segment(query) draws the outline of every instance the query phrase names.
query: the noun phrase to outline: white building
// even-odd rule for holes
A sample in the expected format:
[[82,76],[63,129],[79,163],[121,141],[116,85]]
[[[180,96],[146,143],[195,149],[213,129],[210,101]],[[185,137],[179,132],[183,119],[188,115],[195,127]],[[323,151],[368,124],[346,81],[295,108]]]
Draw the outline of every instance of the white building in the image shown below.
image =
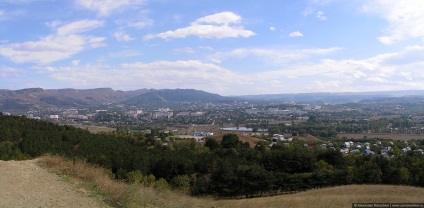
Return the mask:
[[172,118],[173,114],[173,112],[171,111],[157,111],[153,113],[152,118],[156,119],[159,118]]
[[273,139],[276,139],[278,141],[288,141],[288,140],[284,138],[284,135],[276,134],[274,134],[273,137]]
[[49,115],[49,119],[59,120],[57,119],[59,119],[59,115]]

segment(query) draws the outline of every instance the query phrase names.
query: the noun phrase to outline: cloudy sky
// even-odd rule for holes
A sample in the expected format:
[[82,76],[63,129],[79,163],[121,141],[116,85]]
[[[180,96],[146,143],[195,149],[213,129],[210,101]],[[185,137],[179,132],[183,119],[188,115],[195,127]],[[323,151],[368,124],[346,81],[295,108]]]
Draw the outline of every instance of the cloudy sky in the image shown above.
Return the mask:
[[266,94],[312,92],[346,92],[424,89],[424,0],[298,0],[131,0],[0,0],[0,89],[17,89],[40,87],[48,89],[67,88],[79,89],[109,87],[118,90],[131,90],[143,88],[165,89],[186,88],[203,90],[224,95]]

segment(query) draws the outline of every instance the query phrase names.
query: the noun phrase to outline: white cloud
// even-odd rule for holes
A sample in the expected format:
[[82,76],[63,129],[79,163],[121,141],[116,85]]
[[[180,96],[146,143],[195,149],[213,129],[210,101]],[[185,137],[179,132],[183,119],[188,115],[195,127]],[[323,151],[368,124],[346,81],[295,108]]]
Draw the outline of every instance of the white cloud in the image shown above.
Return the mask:
[[185,47],[183,48],[178,48],[174,50],[175,52],[180,53],[193,53],[197,52],[192,48],[190,47]]
[[206,16],[198,19],[193,23],[192,22],[193,25],[200,24],[213,24],[224,25],[228,25],[232,23],[240,23],[242,19],[240,16],[235,14],[231,12],[223,12],[215,14]]
[[308,16],[314,14],[315,10],[315,9],[311,7],[307,7],[302,13],[304,16]]
[[136,6],[143,4],[146,0],[75,0],[75,3],[79,6],[83,7],[83,8],[97,12],[99,16],[107,16],[111,14],[113,12],[124,8],[128,8]]
[[311,0],[309,1],[313,4],[316,4],[323,5],[331,3],[333,0]]
[[241,26],[239,24],[242,19],[240,16],[235,14],[231,12],[222,12],[204,17],[198,19],[189,26],[184,28],[180,28],[173,31],[169,31],[161,33],[154,35],[147,35],[143,38],[147,40],[155,38],[169,39],[174,38],[185,38],[189,36],[196,36],[202,38],[217,38],[217,39],[234,37],[232,38],[241,37],[247,38],[256,34],[250,30],[246,30]]
[[14,19],[14,17],[21,15],[22,15],[22,10],[10,10],[12,9],[4,10],[0,9],[0,21],[4,21]]
[[[66,67],[38,67],[44,72],[50,74],[52,78],[75,87],[89,88],[107,86],[117,89],[161,88],[193,88],[226,95],[243,94],[276,93],[288,92],[292,93],[309,91],[314,92],[373,91],[411,89],[424,89],[424,71],[420,70],[424,67],[424,47],[416,46],[411,46],[397,53],[391,53],[383,54],[366,59],[344,59],[340,60],[324,59],[318,61],[300,62],[289,63],[271,71],[237,73],[212,63],[220,63],[220,60],[211,59],[211,64],[196,60],[176,61],[156,61],[148,63],[139,62],[123,64],[117,67],[101,65],[81,65]],[[265,57],[271,53],[270,59],[275,59],[283,56],[277,56],[275,51],[267,52],[263,48],[249,51],[241,51],[234,54],[248,54],[241,56],[249,60],[254,56]],[[310,55],[300,55],[301,51],[293,51],[294,57],[311,60],[309,56],[318,55],[325,55],[339,49],[304,49],[304,53]],[[413,59],[409,59],[409,54],[418,54]],[[239,57],[230,53],[227,58]],[[269,61],[264,59],[264,63]]]
[[128,21],[127,26],[132,27],[139,29],[141,29],[153,26],[154,22],[153,20],[149,19],[146,18],[146,19],[140,21],[134,22],[129,22]]
[[150,10],[146,9],[139,9],[135,12],[130,12],[126,13],[126,15],[119,16],[119,18],[113,21],[121,27],[130,27],[138,29],[142,29],[152,27],[154,24],[154,20],[153,20],[149,18]]
[[384,35],[377,38],[383,43],[388,45],[393,44],[400,41],[412,38],[420,38],[424,40],[424,13],[422,8],[424,8],[424,1],[416,0],[369,0],[363,7],[365,12],[375,13],[379,15],[389,23],[388,27],[383,30]]
[[266,63],[273,63],[279,65],[284,65],[291,62],[308,59],[312,56],[319,56],[328,55],[340,50],[342,48],[335,47],[331,48],[324,48],[302,49],[293,50],[283,49],[274,49],[252,48],[241,48],[235,49],[229,52],[221,52],[214,54],[213,58],[220,60],[226,60],[230,58],[250,58],[259,57],[264,58]]
[[142,56],[143,54],[139,51],[137,50],[128,49],[120,51],[115,51],[109,54],[108,56],[112,58],[126,58],[131,57]]
[[318,11],[315,16],[320,20],[323,21],[327,20],[327,17],[324,12],[320,11]]
[[115,37],[117,41],[122,42],[120,41],[128,42],[134,40],[134,38],[133,38],[129,35],[122,31],[119,31],[114,33],[114,37]]
[[0,55],[1,55],[17,63],[32,62],[42,64],[51,63],[60,60],[66,59],[77,53],[89,48],[95,48],[105,46],[104,37],[85,36],[80,34],[99,27],[103,26],[103,22],[91,20],[82,20],[63,25],[57,27],[54,34],[51,34],[36,41],[32,41],[20,43],[12,43],[4,45],[0,48]]
[[303,37],[303,35],[300,31],[296,31],[291,33],[290,32],[289,37]]
[[222,63],[221,60],[212,58],[211,61],[215,63],[220,64]]
[[78,66],[80,62],[80,60],[73,60],[72,63],[73,66]]
[[68,83],[73,86],[80,87],[89,88],[101,86],[108,86],[117,89],[138,89],[143,87],[160,89],[167,88],[192,88],[209,91],[212,88],[222,93],[229,89],[231,85],[235,83],[241,84],[242,83],[239,75],[228,70],[213,64],[205,63],[195,60],[190,60],[186,61],[177,61],[173,62],[167,61],[159,61],[148,63],[137,62],[133,63],[123,64],[119,67],[113,67],[101,65],[91,65],[67,67],[49,67],[39,68],[50,72],[52,77],[57,80]]
[[56,21],[48,22],[45,23],[46,25],[47,26],[53,30],[56,30],[58,26],[62,25],[63,23],[63,22],[59,20],[54,20]]
[[368,81],[382,83],[388,82],[385,78],[379,77],[370,77],[366,79]]
[[18,69],[6,66],[2,65],[4,66],[0,66],[0,77],[5,77],[16,76],[18,75],[20,71]]
[[207,50],[212,51],[214,50],[213,47],[209,46],[199,46],[198,48],[203,50]]
[[309,88],[314,91],[317,92],[321,92],[328,91],[328,89],[339,89],[345,85],[346,85],[346,82],[338,81],[314,81]]
[[269,29],[272,31],[275,31],[277,29],[273,26],[272,25]]
[[327,17],[323,11],[319,11],[315,12],[316,11],[315,9],[311,7],[307,7],[302,13],[304,16],[308,16],[313,15],[318,19],[322,21],[328,20],[327,19]]
[[[424,89],[424,71],[420,70],[424,67],[424,47],[416,46],[407,47],[400,52],[383,54],[366,59],[347,59],[343,60],[323,59],[318,62],[303,63],[291,64],[283,67],[282,69],[258,73],[250,74],[245,79],[250,80],[254,80],[258,83],[275,83],[274,87],[278,89],[283,89],[290,83],[295,84],[297,92],[308,91],[322,92],[347,91],[368,91],[420,89]],[[408,54],[416,54],[416,57],[410,58]]]
[[73,34],[83,33],[93,29],[96,28],[102,27],[104,23],[102,21],[92,20],[80,20],[82,21],[78,21],[74,22],[58,27],[56,31],[59,36],[64,36],[68,35]]

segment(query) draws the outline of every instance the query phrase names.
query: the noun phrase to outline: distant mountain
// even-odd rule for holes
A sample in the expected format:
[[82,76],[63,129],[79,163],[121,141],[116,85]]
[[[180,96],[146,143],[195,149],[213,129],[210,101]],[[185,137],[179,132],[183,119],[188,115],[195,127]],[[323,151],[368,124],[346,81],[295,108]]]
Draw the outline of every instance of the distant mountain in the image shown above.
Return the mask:
[[229,98],[221,96],[217,94],[214,94],[198,90],[190,89],[164,89],[162,90],[158,90],[149,92],[135,97],[127,100],[123,103],[128,104],[134,104],[132,105],[143,103],[162,103],[183,102],[214,102],[225,101],[229,100]]
[[25,111],[35,109],[44,109],[54,107],[62,108],[67,107],[84,107],[106,103],[119,103],[133,97],[152,91],[153,90],[143,89],[132,91],[116,91],[110,88],[86,89],[83,90],[79,89],[54,89],[30,88],[29,89],[15,90],[0,90],[0,111]]
[[391,91],[369,92],[353,92],[331,93],[310,93],[288,94],[277,94],[257,95],[253,95],[237,96],[238,98],[252,101],[263,102],[288,102],[309,103],[313,103],[317,104],[328,103],[338,104],[360,102],[358,101],[369,100],[380,98],[402,97],[409,96],[424,96],[424,90],[410,90],[408,91]]
[[247,101],[251,103],[274,103],[289,102],[319,104],[328,103],[339,104],[375,100],[379,98],[391,98],[424,97],[424,91],[420,90],[412,91],[361,92],[331,93],[310,93],[288,94],[253,95],[226,97],[215,94],[193,89],[164,89],[160,90],[150,89],[143,89],[131,91],[126,91],[114,90],[110,88],[84,89],[53,89],[29,88],[18,90],[0,90],[0,111],[23,112],[30,110],[53,108],[81,108],[109,103],[133,105],[160,106],[180,106],[187,102],[209,102],[213,103],[239,101]]

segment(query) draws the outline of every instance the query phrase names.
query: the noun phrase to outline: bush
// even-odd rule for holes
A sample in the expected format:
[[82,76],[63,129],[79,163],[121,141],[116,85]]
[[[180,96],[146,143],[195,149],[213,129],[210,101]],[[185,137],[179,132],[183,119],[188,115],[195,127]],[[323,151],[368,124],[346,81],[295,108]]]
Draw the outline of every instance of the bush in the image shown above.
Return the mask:
[[187,175],[179,175],[175,177],[171,180],[172,187],[181,191],[187,193],[190,191],[190,182],[191,180],[189,176]]
[[155,181],[154,186],[155,189],[161,190],[165,190],[169,189],[170,186],[166,180],[162,178],[158,179],[160,180]]
[[145,179],[144,181],[145,178],[141,172],[142,171],[137,170],[135,171],[130,172],[127,174],[128,178],[128,182],[132,184],[137,183],[135,184],[140,184],[144,183]]

